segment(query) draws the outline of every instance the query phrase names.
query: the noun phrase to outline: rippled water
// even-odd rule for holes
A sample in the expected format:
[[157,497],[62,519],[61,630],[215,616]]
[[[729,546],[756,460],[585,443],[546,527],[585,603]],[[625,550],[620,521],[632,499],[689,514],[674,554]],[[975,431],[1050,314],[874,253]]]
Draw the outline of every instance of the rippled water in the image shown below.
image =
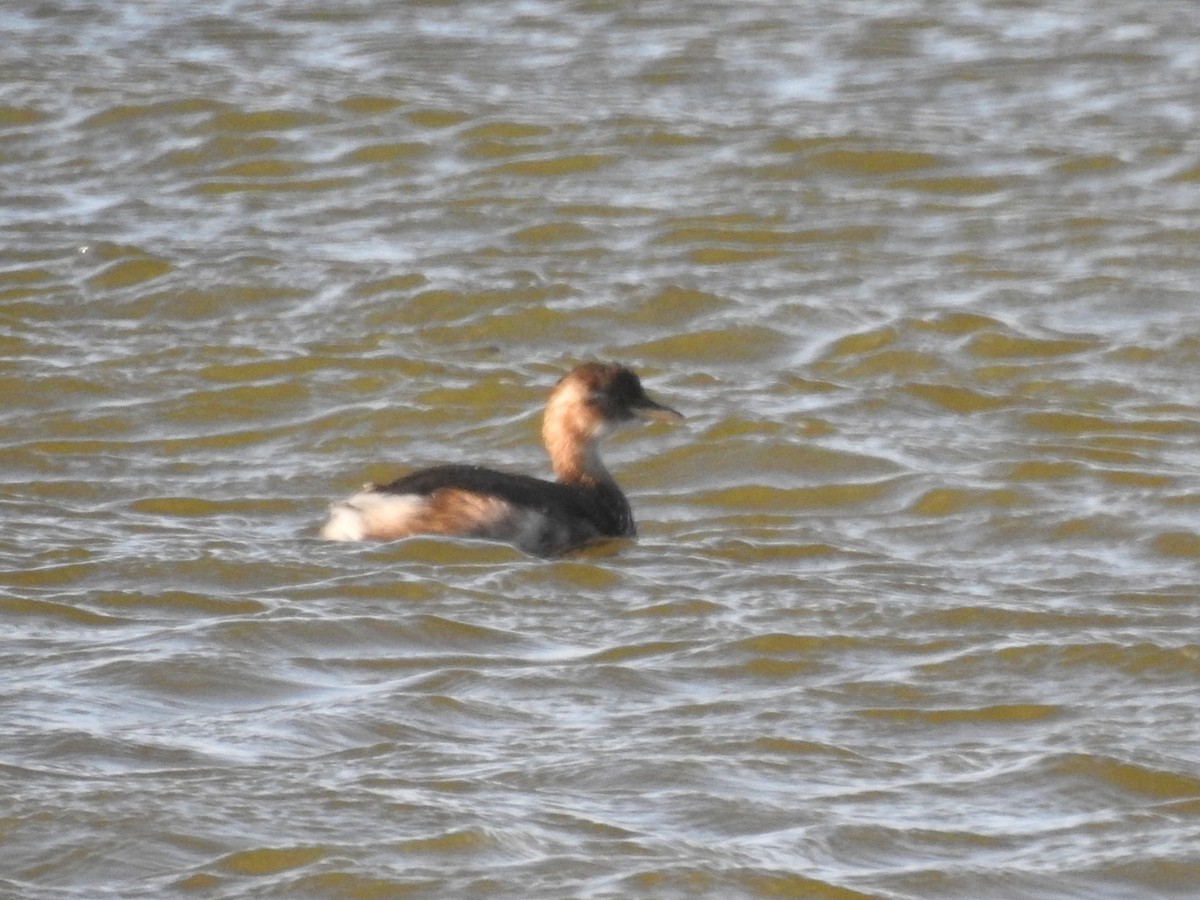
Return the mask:
[[[597,0],[335,4],[231,1],[213,4],[49,2],[0,11],[0,480],[0,655],[0,895],[16,897],[1191,897],[1200,883],[1200,528],[1200,255],[1200,6],[1154,2],[620,3]],[[436,461],[478,461],[544,475],[538,408],[558,373],[589,356],[625,360],[689,423],[623,435],[608,453],[640,520],[641,538],[546,563],[502,546],[433,540],[350,547],[314,539],[327,504],[363,483]]]

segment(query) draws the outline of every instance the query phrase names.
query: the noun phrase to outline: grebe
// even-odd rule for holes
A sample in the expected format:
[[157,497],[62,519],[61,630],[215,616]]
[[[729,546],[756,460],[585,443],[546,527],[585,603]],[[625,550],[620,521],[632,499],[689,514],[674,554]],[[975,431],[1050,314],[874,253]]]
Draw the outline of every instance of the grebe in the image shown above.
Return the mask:
[[359,493],[334,506],[320,536],[333,540],[390,540],[418,534],[439,534],[503,541],[535,555],[553,556],[600,538],[636,535],[635,525],[628,501],[600,459],[597,442],[618,426],[634,419],[682,420],[682,414],[647,397],[636,374],[619,364],[591,362],[579,365],[561,379],[549,395],[541,432],[557,480],[551,481],[469,465],[443,465],[422,469],[383,485],[369,484]]

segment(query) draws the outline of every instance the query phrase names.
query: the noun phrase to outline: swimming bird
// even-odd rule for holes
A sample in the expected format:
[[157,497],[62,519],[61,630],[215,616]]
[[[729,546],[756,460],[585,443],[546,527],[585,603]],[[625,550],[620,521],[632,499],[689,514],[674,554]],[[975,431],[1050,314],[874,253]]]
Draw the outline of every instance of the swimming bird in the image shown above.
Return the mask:
[[631,537],[637,533],[629,502],[599,457],[598,442],[618,427],[636,419],[679,421],[682,414],[648,397],[634,371],[615,363],[586,362],[562,377],[550,393],[543,419],[542,435],[555,477],[553,481],[471,465],[441,465],[419,470],[384,485],[367,484],[362,491],[334,505],[320,536],[333,540],[390,540],[421,534],[449,535],[506,542],[534,555],[553,556],[606,537]]

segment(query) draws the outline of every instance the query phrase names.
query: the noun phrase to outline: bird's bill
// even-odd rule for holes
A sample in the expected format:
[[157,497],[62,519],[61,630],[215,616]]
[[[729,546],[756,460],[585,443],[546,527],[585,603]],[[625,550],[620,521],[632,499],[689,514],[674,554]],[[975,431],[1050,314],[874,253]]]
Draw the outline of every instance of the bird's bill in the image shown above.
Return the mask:
[[655,421],[676,422],[684,420],[684,416],[676,410],[645,397],[632,408],[637,416],[648,421]]

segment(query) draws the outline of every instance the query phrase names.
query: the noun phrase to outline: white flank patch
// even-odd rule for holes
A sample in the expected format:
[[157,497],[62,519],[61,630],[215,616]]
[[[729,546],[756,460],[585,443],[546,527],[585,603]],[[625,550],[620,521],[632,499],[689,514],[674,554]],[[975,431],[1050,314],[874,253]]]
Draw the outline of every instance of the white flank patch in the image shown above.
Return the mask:
[[362,492],[332,506],[329,519],[320,532],[321,537],[330,540],[353,541],[369,539],[387,539],[405,536],[410,533],[411,525],[427,505],[425,498],[415,495],[403,495],[374,492]]

